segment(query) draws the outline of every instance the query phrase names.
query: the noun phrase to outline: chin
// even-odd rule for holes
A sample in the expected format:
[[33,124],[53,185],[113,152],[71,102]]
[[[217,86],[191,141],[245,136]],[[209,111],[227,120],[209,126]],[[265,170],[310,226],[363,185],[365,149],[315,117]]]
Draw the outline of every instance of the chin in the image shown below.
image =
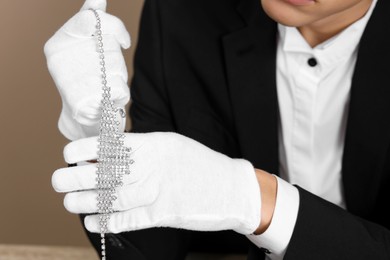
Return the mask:
[[303,12],[297,8],[281,0],[261,0],[261,4],[264,10],[269,17],[275,21],[286,26],[295,27],[299,27],[307,24],[311,22],[311,18],[308,14]]

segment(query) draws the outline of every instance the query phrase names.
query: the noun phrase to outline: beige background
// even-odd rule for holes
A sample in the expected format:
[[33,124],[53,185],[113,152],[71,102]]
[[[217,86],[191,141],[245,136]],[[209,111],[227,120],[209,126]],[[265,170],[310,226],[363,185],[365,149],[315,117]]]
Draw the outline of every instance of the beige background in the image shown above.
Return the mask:
[[[0,244],[34,244],[57,245],[89,245],[77,217],[66,212],[62,204],[63,195],[57,194],[51,188],[51,174],[55,169],[65,166],[62,156],[62,150],[67,140],[61,136],[57,128],[57,121],[61,107],[60,98],[47,70],[43,50],[43,46],[47,39],[82,6],[84,0],[0,0],[0,138]],[[121,18],[132,36],[133,47],[124,53],[127,61],[130,77],[132,73],[132,59],[135,46],[140,12],[144,0],[108,0],[108,12]]]

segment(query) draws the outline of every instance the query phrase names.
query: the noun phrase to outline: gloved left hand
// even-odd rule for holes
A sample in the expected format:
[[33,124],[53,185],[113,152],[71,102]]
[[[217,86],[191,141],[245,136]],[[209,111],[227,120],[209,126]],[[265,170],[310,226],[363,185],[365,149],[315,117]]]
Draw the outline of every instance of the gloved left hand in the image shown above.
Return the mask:
[[[258,227],[261,220],[261,197],[259,184],[256,177],[254,168],[248,161],[241,159],[233,159],[214,151],[190,138],[175,133],[159,132],[142,134],[129,133],[125,135],[124,145],[132,148],[131,156],[135,163],[130,165],[131,174],[123,177],[124,186],[117,188],[117,198],[113,206],[116,212],[112,214],[108,224],[108,231],[114,233],[156,227],[169,227],[203,231],[232,230],[244,234],[252,234]],[[97,212],[96,169],[96,164],[59,169],[53,174],[52,185],[57,192],[67,192],[64,201],[65,208],[70,212],[87,214]],[[97,137],[77,140],[67,145],[64,150],[65,160],[69,163],[73,163],[96,159],[98,148]],[[96,214],[85,217],[85,227],[92,232],[99,232],[99,218]]]

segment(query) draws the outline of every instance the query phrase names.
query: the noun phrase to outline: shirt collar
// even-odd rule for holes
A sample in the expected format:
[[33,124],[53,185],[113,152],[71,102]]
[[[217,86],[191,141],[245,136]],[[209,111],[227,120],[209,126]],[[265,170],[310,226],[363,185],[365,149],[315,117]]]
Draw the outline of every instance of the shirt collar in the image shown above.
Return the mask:
[[309,45],[300,33],[297,28],[285,26],[281,24],[278,24],[279,38],[282,48],[284,52],[299,53],[309,54],[319,59],[320,63],[330,65],[348,57],[355,51],[359,43],[361,37],[375,7],[377,0],[373,0],[372,4],[367,12],[364,16],[335,36],[320,44],[313,48]]

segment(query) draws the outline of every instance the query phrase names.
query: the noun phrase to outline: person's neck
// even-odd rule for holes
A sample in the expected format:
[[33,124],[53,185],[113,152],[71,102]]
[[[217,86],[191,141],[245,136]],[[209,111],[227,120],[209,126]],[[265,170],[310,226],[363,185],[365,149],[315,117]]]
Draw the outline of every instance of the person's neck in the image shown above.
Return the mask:
[[371,5],[373,0],[365,0],[342,12],[335,14],[324,19],[318,21],[309,25],[298,27],[298,29],[302,35],[311,47],[314,47],[331,38],[336,35],[355,22],[361,18],[366,14],[369,9]]

